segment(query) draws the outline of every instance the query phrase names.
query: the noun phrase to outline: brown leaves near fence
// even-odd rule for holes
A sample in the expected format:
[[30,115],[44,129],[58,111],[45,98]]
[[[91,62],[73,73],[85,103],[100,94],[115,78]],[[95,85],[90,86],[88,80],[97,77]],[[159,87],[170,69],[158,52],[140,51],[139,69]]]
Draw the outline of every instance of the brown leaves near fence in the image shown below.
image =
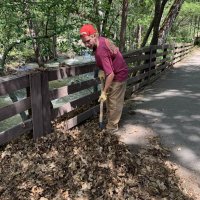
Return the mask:
[[70,131],[65,131],[59,123],[55,124],[55,132],[41,139],[35,143],[31,139],[26,136],[6,145],[0,149],[0,199],[5,200],[19,199],[22,200],[86,200],[126,200],[167,200],[169,199],[186,200],[192,199],[188,193],[181,188],[181,183],[175,175],[176,168],[167,159],[170,152],[160,146],[158,138],[150,138],[150,145],[145,148],[139,149],[138,152],[131,152],[128,147],[119,140],[118,136],[98,129],[98,123],[96,119]]

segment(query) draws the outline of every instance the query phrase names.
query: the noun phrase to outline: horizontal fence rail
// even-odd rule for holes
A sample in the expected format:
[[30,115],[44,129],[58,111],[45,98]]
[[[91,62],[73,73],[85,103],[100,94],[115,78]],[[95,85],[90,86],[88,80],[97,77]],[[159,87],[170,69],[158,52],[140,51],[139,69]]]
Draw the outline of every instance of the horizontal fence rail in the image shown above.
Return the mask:
[[[4,131],[0,132],[0,145],[4,144],[25,133],[32,132],[34,140],[38,138],[52,132],[52,121],[58,119],[58,117],[67,116],[66,124],[66,130],[75,126],[87,119],[95,115],[99,112],[99,106],[97,102],[100,93],[99,88],[100,81],[95,75],[96,66],[94,62],[76,65],[66,65],[65,63],[61,63],[57,68],[40,70],[27,74],[0,78],[0,97],[7,95],[13,100],[13,103],[0,108],[0,122],[13,116],[21,114],[25,112],[27,117],[20,123]],[[193,44],[177,44],[175,45],[166,45],[145,47],[131,52],[125,53],[123,55],[129,67],[129,76],[127,84],[127,92],[133,93],[135,91],[154,81],[168,68],[182,59],[191,51]],[[13,96],[19,89],[25,91],[25,97],[22,99],[14,99]],[[69,98],[63,101],[62,105],[55,107],[53,102],[61,100],[64,98]],[[75,78],[80,77],[76,81],[68,82],[69,78]],[[52,86],[55,80],[60,84],[56,87]],[[72,99],[78,94],[82,93],[83,94],[76,99]]]

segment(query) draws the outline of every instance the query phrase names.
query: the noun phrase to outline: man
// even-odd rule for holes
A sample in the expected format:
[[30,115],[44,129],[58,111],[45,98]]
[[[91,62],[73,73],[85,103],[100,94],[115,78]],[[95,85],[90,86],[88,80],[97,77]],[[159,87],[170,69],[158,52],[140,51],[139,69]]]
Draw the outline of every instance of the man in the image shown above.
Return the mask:
[[98,75],[100,79],[103,78],[105,79],[105,85],[103,90],[99,98],[99,101],[107,101],[107,117],[108,123],[107,121],[106,129],[111,132],[114,132],[118,130],[118,124],[120,120],[122,112],[124,102],[124,98],[126,87],[126,82],[128,75],[128,69],[124,59],[118,48],[108,39],[104,37],[99,36],[97,31],[92,24],[86,24],[81,27],[80,32],[80,36],[85,46],[93,50],[97,66],[101,69]]

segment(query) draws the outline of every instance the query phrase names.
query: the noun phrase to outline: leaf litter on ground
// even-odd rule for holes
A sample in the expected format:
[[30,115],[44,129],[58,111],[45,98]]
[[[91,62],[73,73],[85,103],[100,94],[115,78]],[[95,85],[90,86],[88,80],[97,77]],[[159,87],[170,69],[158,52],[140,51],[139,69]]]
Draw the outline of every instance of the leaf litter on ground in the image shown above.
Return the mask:
[[111,134],[104,130],[100,131],[98,127],[98,120],[94,119],[85,123],[80,126],[70,130],[65,130],[64,121],[58,121],[54,123],[54,133],[41,138],[36,142],[26,135],[0,148],[0,199],[5,200],[13,200],[17,199],[24,200],[28,199],[33,200],[132,200],[193,200],[192,195],[182,187],[181,182],[176,175],[176,166],[168,160],[169,151],[161,146],[159,138],[155,137],[149,138],[149,144],[145,148],[141,148],[136,152],[131,151],[128,146],[119,140],[119,135]]

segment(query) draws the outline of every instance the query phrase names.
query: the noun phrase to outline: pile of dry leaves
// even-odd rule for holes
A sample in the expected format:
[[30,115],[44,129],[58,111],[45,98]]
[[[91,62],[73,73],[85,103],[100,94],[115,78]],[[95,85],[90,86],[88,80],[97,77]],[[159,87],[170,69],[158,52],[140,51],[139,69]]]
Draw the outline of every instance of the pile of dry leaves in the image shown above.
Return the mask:
[[136,152],[131,152],[128,147],[119,140],[118,136],[106,132],[98,130],[98,124],[97,119],[84,124],[78,128],[68,131],[63,131],[62,127],[62,123],[56,123],[55,133],[51,134],[46,137],[42,138],[35,144],[28,136],[24,136],[17,140],[4,146],[0,150],[0,200],[7,200],[26,199],[35,200],[84,200],[88,199],[93,200],[119,200],[124,199],[135,200],[187,200],[191,199],[181,186],[181,183],[175,175],[175,168],[167,159],[169,152],[160,146],[157,138],[152,138],[149,146]]

